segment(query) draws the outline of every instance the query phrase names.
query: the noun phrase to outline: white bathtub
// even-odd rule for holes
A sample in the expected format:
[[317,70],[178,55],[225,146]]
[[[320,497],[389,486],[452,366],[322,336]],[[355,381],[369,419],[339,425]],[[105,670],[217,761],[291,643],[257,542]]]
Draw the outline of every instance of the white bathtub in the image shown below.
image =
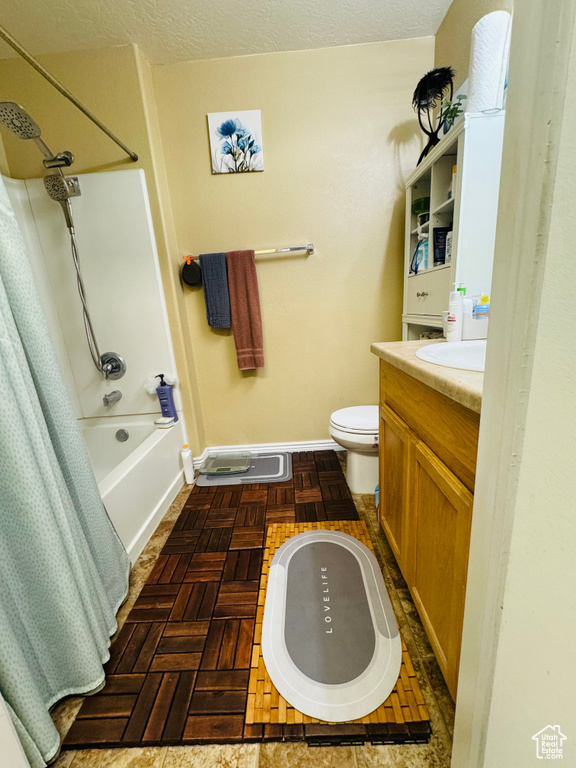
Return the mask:
[[[83,419],[79,419],[102,499],[133,564],[184,483],[180,454],[185,438],[181,419],[169,429],[157,429],[152,421],[158,416],[146,415]],[[122,428],[129,433],[128,441],[120,442],[116,437],[116,432]]]

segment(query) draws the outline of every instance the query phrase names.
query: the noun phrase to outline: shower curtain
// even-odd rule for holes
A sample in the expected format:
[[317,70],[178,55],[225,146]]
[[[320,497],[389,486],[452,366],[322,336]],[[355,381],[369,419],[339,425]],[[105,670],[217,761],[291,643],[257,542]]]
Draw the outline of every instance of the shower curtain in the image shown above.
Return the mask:
[[104,679],[103,664],[109,658],[109,641],[116,628],[115,614],[128,593],[129,559],[104,509],[62,377],[59,370],[16,219],[0,175],[0,687],[32,768],[44,766],[59,750],[60,739],[47,710],[57,701],[73,693],[85,693],[100,687]]

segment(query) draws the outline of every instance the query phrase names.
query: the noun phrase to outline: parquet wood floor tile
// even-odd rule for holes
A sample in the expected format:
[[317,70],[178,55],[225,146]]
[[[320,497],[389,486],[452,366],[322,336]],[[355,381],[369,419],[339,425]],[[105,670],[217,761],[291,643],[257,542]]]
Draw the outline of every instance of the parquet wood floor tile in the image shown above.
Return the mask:
[[[427,719],[410,724],[406,717],[415,704],[405,691],[414,691],[408,654],[404,678],[400,677],[396,701],[383,705],[386,714],[358,723],[332,725],[313,721],[280,701],[259,660],[256,664],[256,678],[251,672],[263,609],[261,576],[267,573],[266,535],[296,524],[333,525],[335,521],[359,521],[358,515],[335,452],[331,451],[293,453],[293,479],[289,482],[208,488],[194,487],[124,625],[112,646],[104,689],[85,700],[62,745],[70,749],[258,741],[307,741],[312,744],[427,741],[431,732]],[[261,692],[260,720],[248,714],[247,705]],[[255,681],[258,690],[249,692]]]

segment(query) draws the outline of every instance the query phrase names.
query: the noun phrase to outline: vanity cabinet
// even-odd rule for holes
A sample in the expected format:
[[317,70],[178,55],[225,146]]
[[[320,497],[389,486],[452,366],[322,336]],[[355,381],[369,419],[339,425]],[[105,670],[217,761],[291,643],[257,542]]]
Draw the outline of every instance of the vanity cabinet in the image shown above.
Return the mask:
[[404,576],[452,696],[456,696],[465,595],[479,421],[479,415],[404,373],[393,365],[380,360],[380,495],[379,520]]
[[[442,328],[442,312],[448,308],[449,293],[454,283],[465,283],[468,297],[490,292],[497,214],[504,122],[504,111],[491,114],[464,114],[415,170],[407,181],[406,199],[404,272],[403,340],[418,339],[422,331]],[[452,254],[450,262],[434,265],[433,231],[436,227],[452,229]],[[413,267],[413,256],[421,235],[428,237],[428,265],[421,264],[415,274]],[[411,211],[414,200],[428,197],[430,201],[429,221],[419,228],[418,216]]]
[[379,475],[380,513],[379,520],[398,563],[405,563],[407,558],[407,538],[410,465],[413,459],[413,436],[402,421],[386,405],[380,405],[380,431],[379,440],[380,452]]

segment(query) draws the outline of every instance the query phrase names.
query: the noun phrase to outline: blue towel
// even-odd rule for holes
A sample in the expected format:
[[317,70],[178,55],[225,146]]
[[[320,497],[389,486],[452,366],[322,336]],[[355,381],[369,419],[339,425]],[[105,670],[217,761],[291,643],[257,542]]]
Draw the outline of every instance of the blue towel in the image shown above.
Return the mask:
[[224,253],[200,254],[200,264],[202,271],[202,280],[206,309],[206,316],[209,325],[214,328],[231,328],[231,321],[230,302],[227,275],[226,257]]

